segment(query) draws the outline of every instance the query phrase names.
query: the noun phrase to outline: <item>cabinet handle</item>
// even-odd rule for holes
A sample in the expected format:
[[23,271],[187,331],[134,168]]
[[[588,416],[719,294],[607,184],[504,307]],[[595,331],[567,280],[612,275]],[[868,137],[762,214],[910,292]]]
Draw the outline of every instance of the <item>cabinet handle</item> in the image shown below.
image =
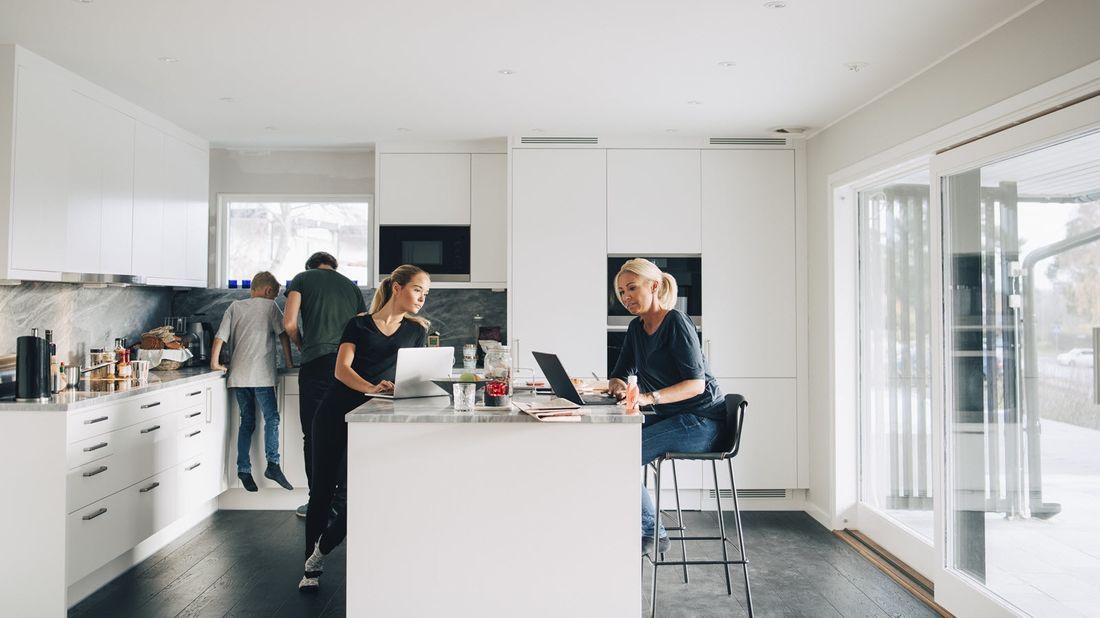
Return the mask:
[[201,465],[201,461],[186,468],[185,467],[185,471],[190,471],[195,469]]
[[201,433],[201,430],[197,430],[184,436],[188,438],[193,437]]
[[160,486],[160,482],[154,482],[146,487],[139,489],[139,493],[146,493]]
[[185,418],[190,419],[188,418],[193,418],[200,415],[203,412],[199,411],[197,411],[187,415]]
[[202,394],[202,393],[201,389],[200,391],[197,391],[189,393],[186,394],[187,397],[190,397]]
[[151,403],[140,406],[140,409],[147,409],[155,407],[156,407],[162,404],[159,401]]
[[108,446],[108,442],[101,442],[101,443],[91,446],[83,448],[83,452],[91,452],[107,446]]
[[710,339],[704,339],[704,355],[706,360],[710,361]]
[[101,507],[96,511],[92,513],[82,516],[82,520],[87,521],[94,519],[108,512],[106,507]]
[[154,426],[140,430],[140,434],[145,434],[150,433],[157,430],[161,428],[161,426],[159,425],[154,425]]
[[82,476],[86,478],[88,477],[92,477],[108,470],[108,466],[101,466],[96,469],[91,471],[83,472]]
[[108,420],[110,418],[107,416],[103,416],[93,419],[86,420],[85,419],[84,424],[92,424]]

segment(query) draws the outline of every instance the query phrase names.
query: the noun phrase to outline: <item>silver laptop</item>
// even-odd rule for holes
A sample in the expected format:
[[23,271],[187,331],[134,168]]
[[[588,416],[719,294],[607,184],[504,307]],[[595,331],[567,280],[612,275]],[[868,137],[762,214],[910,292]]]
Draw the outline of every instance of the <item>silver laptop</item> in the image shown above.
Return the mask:
[[447,396],[447,393],[434,384],[431,380],[450,376],[454,361],[454,347],[427,347],[423,348],[402,348],[398,350],[393,394],[373,394],[368,396],[389,399],[398,399],[422,397]]

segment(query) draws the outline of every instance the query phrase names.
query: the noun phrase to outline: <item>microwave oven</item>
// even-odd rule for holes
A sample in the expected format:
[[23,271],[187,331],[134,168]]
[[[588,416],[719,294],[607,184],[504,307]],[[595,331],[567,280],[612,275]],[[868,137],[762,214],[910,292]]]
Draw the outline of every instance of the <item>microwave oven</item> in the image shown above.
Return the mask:
[[448,282],[470,282],[470,226],[396,225],[380,225],[379,230],[379,281],[402,264],[413,264],[428,272],[433,281]]

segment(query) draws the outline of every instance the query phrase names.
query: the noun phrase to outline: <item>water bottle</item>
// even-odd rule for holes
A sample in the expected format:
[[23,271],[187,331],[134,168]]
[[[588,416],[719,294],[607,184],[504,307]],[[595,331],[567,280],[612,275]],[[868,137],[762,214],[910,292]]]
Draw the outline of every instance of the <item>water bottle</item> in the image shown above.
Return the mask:
[[640,393],[636,375],[630,375],[627,379],[626,395],[624,401],[627,414],[635,414],[639,412],[638,401]]

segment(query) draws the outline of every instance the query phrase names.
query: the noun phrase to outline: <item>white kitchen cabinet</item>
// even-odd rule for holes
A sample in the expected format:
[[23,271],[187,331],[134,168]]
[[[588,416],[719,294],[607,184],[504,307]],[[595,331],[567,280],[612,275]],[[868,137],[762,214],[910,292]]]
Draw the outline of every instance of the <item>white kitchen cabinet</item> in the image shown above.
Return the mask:
[[74,273],[132,274],[132,236],[134,149],[134,119],[77,91],[69,91],[72,132],[70,137],[67,215],[67,241],[64,271]]
[[589,376],[592,371],[606,373],[606,265],[607,247],[606,224],[606,158],[604,150],[533,149],[513,151],[512,172],[512,276],[510,281],[509,336],[519,350],[518,367],[538,369],[530,352],[535,351],[557,353],[571,375]]
[[[719,378],[719,384],[724,394],[741,394],[748,401],[739,452],[733,461],[738,489],[778,489],[798,487],[797,392],[796,380],[792,378]],[[719,469],[719,483],[721,488],[729,489],[728,472],[724,475]],[[711,473],[708,464],[704,472],[705,479],[710,479]],[[710,489],[713,481],[708,480],[703,486]]]
[[284,382],[288,387],[284,392],[281,399],[281,413],[283,421],[281,425],[282,459],[281,467],[288,481],[297,488],[308,489],[308,480],[306,474],[304,450],[304,437],[301,424],[300,413],[300,399],[297,389],[297,375],[284,377]]
[[796,378],[797,299],[797,260],[794,152],[790,150],[706,150],[702,154],[702,289],[704,352],[708,357],[712,374],[719,377],[776,378]]
[[471,154],[471,282],[495,284],[503,288],[507,276],[507,154],[481,154]]
[[69,107],[71,102],[69,90],[63,80],[48,72],[16,65],[14,114],[15,118],[11,194],[11,222],[9,270],[22,271],[33,278],[33,273],[43,273],[41,278],[50,279],[45,273],[60,273],[65,267],[70,159],[68,155],[73,130]]
[[[299,402],[297,374],[279,376],[280,384],[277,390],[277,400],[279,407],[279,438],[280,466],[289,482],[296,488],[308,489],[308,483],[305,472],[304,445],[299,412]],[[253,477],[259,488],[282,489],[277,483],[262,476],[267,466],[263,440],[264,421],[261,413],[257,407],[256,429],[253,434],[250,449],[250,459]],[[236,396],[232,396],[229,404],[232,418],[229,424],[229,440],[225,460],[231,479],[230,486],[237,488],[243,487],[236,476],[237,434],[240,424],[239,408],[236,401]]]
[[43,59],[12,45],[0,45],[0,279],[61,281],[64,273],[144,276],[152,284],[205,287],[207,279],[208,197],[208,152],[204,143],[143,110]]
[[467,153],[379,153],[378,200],[378,220],[381,225],[471,225],[471,155]]
[[679,150],[669,149],[608,149],[607,154],[607,249],[610,254],[628,255],[699,254],[701,250],[700,152],[696,149]]

